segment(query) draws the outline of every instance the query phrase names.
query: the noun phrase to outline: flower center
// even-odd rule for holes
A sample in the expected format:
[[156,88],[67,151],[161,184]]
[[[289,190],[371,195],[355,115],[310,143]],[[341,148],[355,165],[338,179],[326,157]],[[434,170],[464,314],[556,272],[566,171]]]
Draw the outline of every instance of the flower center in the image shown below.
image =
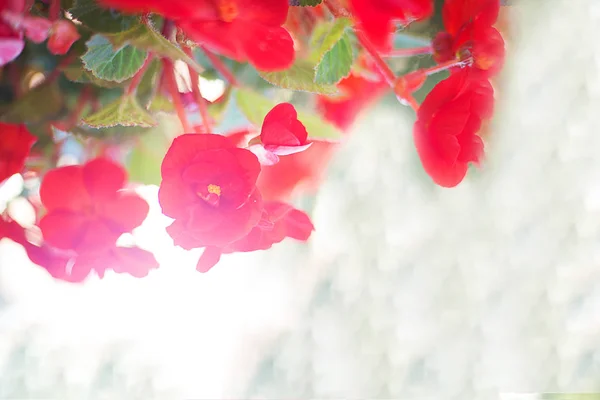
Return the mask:
[[221,20],[225,22],[231,22],[236,18],[239,13],[237,5],[235,0],[218,0],[218,7]]
[[201,188],[196,194],[208,204],[215,207],[219,205],[221,193],[221,187],[217,185],[213,184],[208,184],[205,188]]

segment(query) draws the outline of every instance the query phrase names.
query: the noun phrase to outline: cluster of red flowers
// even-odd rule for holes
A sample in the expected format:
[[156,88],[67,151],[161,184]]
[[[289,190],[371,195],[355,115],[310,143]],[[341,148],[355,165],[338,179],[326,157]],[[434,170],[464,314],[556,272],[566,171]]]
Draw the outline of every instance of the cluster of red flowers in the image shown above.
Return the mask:
[[294,42],[289,32],[282,27],[287,17],[289,5],[287,0],[204,0],[200,1],[180,0],[98,0],[103,6],[134,14],[155,12],[172,21],[191,39],[211,50],[238,61],[248,61],[258,69],[267,71],[287,69],[294,61]]
[[433,41],[434,57],[438,62],[464,61],[467,65],[450,69],[450,77],[436,85],[428,95],[418,111],[414,131],[415,144],[425,170],[437,184],[446,187],[455,187],[465,178],[469,163],[479,164],[485,147],[479,133],[483,121],[490,118],[493,110],[494,92],[489,79],[501,70],[504,58],[504,41],[499,32],[493,27],[498,17],[500,2],[496,0],[446,0],[443,10],[443,16],[445,31],[439,33]]
[[[339,92],[335,96],[318,95],[315,107],[325,120],[346,133],[360,113],[391,89],[418,113],[413,132],[415,146],[425,171],[439,186],[454,187],[464,179],[469,165],[481,163],[484,147],[480,132],[483,124],[493,116],[494,91],[490,81],[503,67],[505,41],[495,26],[500,7],[500,0],[445,0],[442,12],[444,28],[421,52],[431,54],[438,65],[397,77],[382,58],[393,55],[393,39],[397,24],[404,26],[430,17],[434,11],[433,0],[324,0],[324,6],[298,8],[290,14],[290,4],[301,5],[299,1],[277,0],[94,0],[103,7],[129,14],[159,13],[165,20],[165,27],[177,27],[183,37],[206,50],[251,65],[262,71],[278,71],[288,69],[302,52],[292,38],[310,33],[317,21],[328,18],[349,17],[362,50],[347,74],[336,85]],[[279,103],[265,116],[258,135],[248,141],[249,130],[214,135],[201,95],[194,92],[190,99],[194,100],[205,124],[194,133],[185,133],[174,138],[161,164],[161,181],[158,198],[163,213],[174,220],[167,229],[175,244],[185,249],[204,248],[196,269],[204,273],[217,264],[223,254],[267,250],[287,237],[306,242],[315,228],[308,215],[287,203],[298,190],[315,189],[339,143],[309,139],[310,135],[291,103]],[[44,213],[35,226],[24,228],[5,214],[0,215],[0,239],[6,237],[22,245],[33,262],[45,268],[55,278],[75,282],[83,281],[92,271],[102,277],[108,269],[142,278],[159,265],[152,254],[139,248],[117,246],[118,238],[141,225],[150,208],[142,198],[127,188],[126,170],[110,158],[98,157],[82,165],[59,167],[44,174],[39,192],[39,201]],[[47,39],[50,53],[64,55],[80,37],[72,21],[59,18],[60,1],[52,0],[48,19],[26,13],[26,0],[5,0],[0,2],[0,66],[12,61],[23,51],[25,38],[39,44]],[[24,125],[0,123],[0,182],[25,170],[26,160],[36,139]],[[436,85],[420,106],[412,96],[431,73],[449,70],[449,77]],[[148,58],[144,66],[131,80],[125,94],[133,94],[152,58]],[[212,64],[235,86],[235,77],[214,59]],[[174,103],[183,103],[176,88],[170,94]],[[186,110],[176,110],[184,127]],[[173,68],[172,62],[165,57],[164,69]]]
[[308,215],[284,203],[271,201],[264,201],[256,184],[261,171],[261,159],[263,165],[273,165],[279,161],[278,155],[297,153],[308,148],[306,128],[298,119],[294,107],[286,102],[273,108],[264,119],[260,136],[250,142],[257,142],[246,148],[237,147],[232,138],[213,134],[185,134],[175,138],[163,161],[161,171],[163,180],[159,192],[159,199],[163,213],[176,220],[166,229],[176,244],[186,249],[207,248],[198,264],[198,271],[208,271],[219,259],[221,253],[244,252],[266,249],[288,237],[306,241],[314,229]]
[[75,27],[70,21],[59,19],[53,22],[41,17],[30,16],[26,14],[26,0],[3,0],[0,4],[0,66],[4,65],[12,61],[20,55],[25,46],[24,37],[35,43],[41,43],[48,39],[47,45],[50,52],[57,55],[63,55],[67,53],[73,43],[78,40],[80,36]]

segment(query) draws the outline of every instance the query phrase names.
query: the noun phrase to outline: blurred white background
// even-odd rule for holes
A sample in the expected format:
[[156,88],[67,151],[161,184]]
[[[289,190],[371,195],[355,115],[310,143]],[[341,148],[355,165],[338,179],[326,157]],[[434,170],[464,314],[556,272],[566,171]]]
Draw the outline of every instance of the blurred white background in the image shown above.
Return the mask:
[[[227,256],[212,272],[203,275],[193,271],[198,254],[172,249],[156,204],[148,221],[134,233],[140,246],[155,250],[162,267],[143,280],[113,275],[78,286],[53,282],[42,270],[28,263],[22,249],[7,240],[0,244],[0,398],[107,399],[244,398],[308,398],[497,399],[502,392],[600,391],[600,0],[519,0],[511,2],[515,38],[498,91],[497,112],[487,146],[488,158],[480,170],[474,170],[457,189],[436,188],[422,172],[412,142],[413,115],[400,105],[378,107],[362,118],[348,144],[340,151],[316,200],[313,217],[317,230],[308,245],[285,243],[266,253]],[[149,187],[144,192],[151,200],[157,189]]]

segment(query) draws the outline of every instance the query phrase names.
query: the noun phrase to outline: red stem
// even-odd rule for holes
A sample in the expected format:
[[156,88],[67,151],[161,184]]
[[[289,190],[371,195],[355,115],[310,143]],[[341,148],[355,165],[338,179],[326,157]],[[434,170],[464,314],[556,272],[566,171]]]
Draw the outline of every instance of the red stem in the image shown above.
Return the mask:
[[429,76],[442,71],[455,67],[463,67],[468,65],[472,63],[472,59],[469,58],[464,60],[452,60],[444,62],[432,67],[422,70],[425,74]]
[[432,54],[433,50],[431,46],[425,46],[421,47],[406,49],[394,49],[384,55],[386,57],[409,57],[419,55],[428,54]]
[[201,48],[216,70],[233,86],[240,86],[239,83],[233,74],[226,65],[222,62],[220,58],[210,51],[203,46]]
[[48,16],[50,21],[54,21],[59,19],[60,18],[61,6],[61,0],[50,0],[50,3]]
[[[382,58],[377,50],[361,31],[355,28],[355,33],[364,50],[371,56],[378,70],[384,78],[389,87],[393,90],[401,104],[408,105],[416,112],[418,110],[419,106],[411,93],[404,92],[401,85],[396,85],[397,78],[395,74],[388,65]],[[336,0],[325,0],[324,2],[332,14],[336,17],[347,17],[352,15]]]
[[[188,70],[190,75],[193,95],[199,109],[199,111],[203,124],[204,132],[210,133],[212,129],[210,116],[208,110],[208,106],[205,98],[202,96],[200,88],[200,81],[198,73],[190,66],[188,64]],[[191,48],[187,47],[183,47],[185,52],[190,58],[193,58],[193,54]]]
[[179,119],[183,127],[185,133],[192,132],[192,130],[188,121],[185,108],[181,99],[179,89],[178,90],[175,74],[175,69],[172,61],[166,58],[162,59],[164,69],[163,71],[165,83],[170,94],[176,110]]
[[133,77],[130,83],[125,90],[125,94],[128,95],[134,93],[141,81],[146,71],[152,62],[154,58],[154,53],[149,53],[141,68],[139,69]]

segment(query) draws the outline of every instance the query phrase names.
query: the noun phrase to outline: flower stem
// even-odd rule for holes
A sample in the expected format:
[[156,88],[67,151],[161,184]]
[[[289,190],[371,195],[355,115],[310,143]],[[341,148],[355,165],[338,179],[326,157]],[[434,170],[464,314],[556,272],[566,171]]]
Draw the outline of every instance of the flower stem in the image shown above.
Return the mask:
[[61,6],[61,0],[50,0],[49,10],[48,15],[49,20],[54,21],[59,19],[60,18]]
[[400,49],[394,49],[383,56],[387,57],[409,57],[419,55],[428,54],[432,54],[433,50],[431,46],[425,46],[421,47],[413,48],[404,49],[406,48]]
[[434,74],[440,72],[447,70],[454,67],[464,67],[472,63],[472,59],[467,59],[463,60],[452,60],[438,64],[438,65],[422,70],[425,74],[429,76]]
[[125,94],[129,95],[135,92],[141,81],[146,71],[152,62],[154,58],[154,53],[149,53],[144,63],[140,69],[136,73],[133,77],[130,83],[125,90]]
[[[382,58],[378,51],[360,30],[355,27],[354,31],[360,43],[364,49],[372,58],[378,70],[385,80],[388,85],[394,92],[397,98],[401,104],[410,106],[415,112],[418,110],[419,106],[411,93],[407,93],[401,90],[403,86],[396,86],[397,77],[388,65]],[[332,14],[336,17],[348,17],[352,15],[336,0],[324,0],[324,2]]]
[[170,94],[177,113],[179,119],[182,125],[183,129],[185,133],[192,132],[192,130],[188,121],[185,108],[181,99],[179,90],[177,84],[175,74],[175,70],[173,62],[170,59],[164,58],[162,60],[164,70],[163,71],[165,84]]
[[[197,104],[202,121],[204,130],[205,133],[210,133],[212,129],[210,116],[208,111],[208,107],[206,99],[202,96],[200,88],[200,81],[198,73],[190,66],[188,65],[193,95],[196,103]],[[184,47],[184,51],[189,57],[193,58],[193,54],[191,48],[187,47]]]
[[220,58],[210,51],[203,46],[201,48],[214,67],[231,85],[236,87],[241,85],[239,83],[233,74],[226,65],[222,62]]

